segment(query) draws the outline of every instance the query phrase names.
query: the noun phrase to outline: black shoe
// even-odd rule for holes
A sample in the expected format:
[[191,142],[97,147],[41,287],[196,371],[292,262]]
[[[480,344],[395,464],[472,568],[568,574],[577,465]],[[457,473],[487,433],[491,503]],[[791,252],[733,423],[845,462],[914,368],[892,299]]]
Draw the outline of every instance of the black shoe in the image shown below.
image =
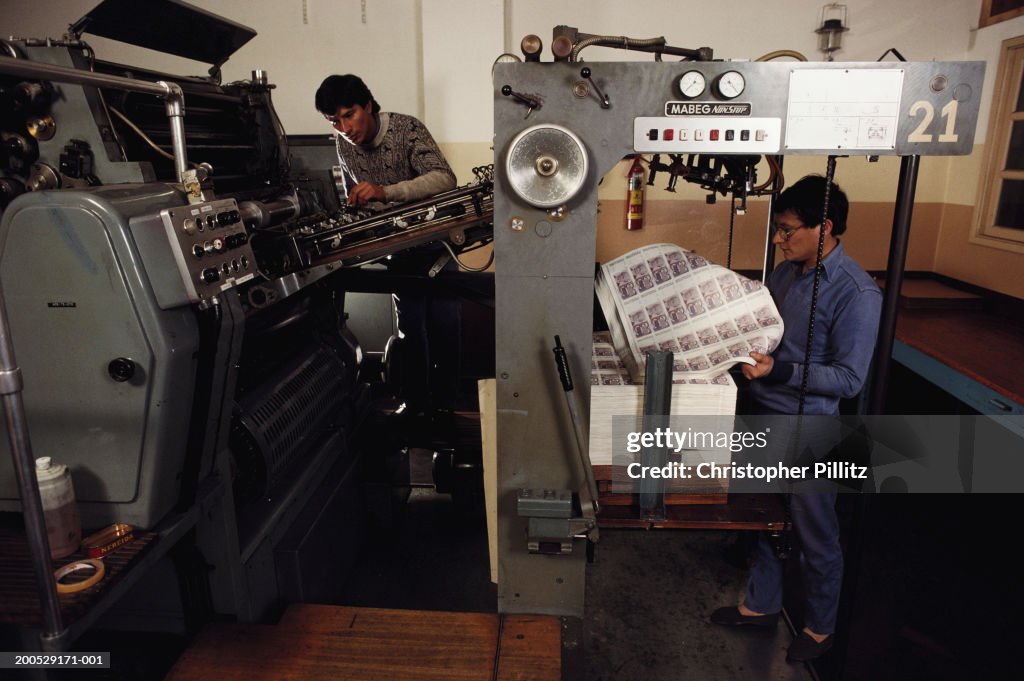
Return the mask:
[[820,642],[816,641],[805,632],[801,632],[797,638],[790,646],[787,653],[787,660],[791,662],[804,662],[816,659],[828,652],[832,646],[834,637],[831,634]]
[[720,608],[713,612],[710,618],[710,622],[720,625],[733,626],[775,627],[778,621],[779,613],[750,616],[742,614],[737,606],[730,606]]

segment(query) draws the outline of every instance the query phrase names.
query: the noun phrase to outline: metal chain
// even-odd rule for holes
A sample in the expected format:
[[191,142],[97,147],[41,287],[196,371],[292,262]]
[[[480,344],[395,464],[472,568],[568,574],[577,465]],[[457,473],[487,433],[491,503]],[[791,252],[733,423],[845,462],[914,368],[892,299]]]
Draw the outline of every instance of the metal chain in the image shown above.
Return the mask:
[[734,238],[734,223],[736,212],[736,199],[734,195],[730,202],[730,219],[727,256],[726,268],[731,270],[731,263]]
[[817,301],[820,287],[821,271],[825,233],[824,224],[827,219],[830,202],[830,195],[836,167],[836,156],[830,155],[827,160],[826,181],[824,195],[824,203],[814,270],[814,276],[803,369],[799,393],[798,416],[802,416],[804,412],[813,339]]
[[[824,223],[828,218],[831,191],[836,165],[836,156],[829,156],[827,162],[824,202],[817,249],[806,344],[799,396],[797,423],[792,436],[793,455],[798,456],[802,418],[804,413],[814,329],[817,303],[820,285],[825,231]],[[773,547],[780,560],[784,560],[791,553],[790,532],[792,526],[791,503],[789,495],[783,495],[783,531],[771,535]]]

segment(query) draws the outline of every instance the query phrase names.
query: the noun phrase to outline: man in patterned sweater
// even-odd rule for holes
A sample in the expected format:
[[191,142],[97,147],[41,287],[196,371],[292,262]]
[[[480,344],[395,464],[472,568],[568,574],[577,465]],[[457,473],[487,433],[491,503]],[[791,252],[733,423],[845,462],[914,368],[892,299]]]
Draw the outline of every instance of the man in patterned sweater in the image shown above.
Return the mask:
[[350,206],[361,206],[369,202],[403,203],[425,198],[456,187],[456,178],[427,128],[416,118],[403,114],[383,112],[368,88],[359,77],[352,75],[332,75],[325,79],[316,93],[316,107],[338,132],[337,151],[345,181],[342,193]]
[[[372,204],[412,202],[455,188],[456,178],[429,131],[418,119],[404,114],[383,112],[366,85],[358,76],[348,74],[327,76],[315,94],[315,106],[338,132],[336,143],[343,181],[337,183],[342,200],[349,206],[375,208]],[[420,287],[408,286],[394,295],[403,348],[402,392],[411,413],[424,412],[436,406],[449,406],[454,400],[457,368],[461,351],[459,343],[461,318],[457,303],[424,295]],[[423,275],[438,258],[438,251],[427,246],[388,259],[388,269],[395,274]],[[431,336],[445,339],[432,350],[429,341]]]

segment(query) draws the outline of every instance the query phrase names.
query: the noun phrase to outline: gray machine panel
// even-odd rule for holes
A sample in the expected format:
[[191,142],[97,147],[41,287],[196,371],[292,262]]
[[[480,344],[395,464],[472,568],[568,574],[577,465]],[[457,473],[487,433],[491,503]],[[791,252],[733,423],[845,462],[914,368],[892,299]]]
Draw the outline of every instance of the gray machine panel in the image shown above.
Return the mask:
[[139,216],[131,221],[131,230],[153,284],[154,293],[161,308],[168,309],[192,303],[208,306],[220,293],[255,278],[256,262],[247,233],[242,224],[235,199],[220,199],[211,201],[162,209],[158,215]]
[[[84,526],[93,527],[116,521],[151,527],[177,503],[193,394],[199,340],[195,312],[189,307],[161,310],[128,230],[128,222],[134,214],[157,211],[183,201],[181,193],[156,184],[102,188],[90,191],[34,192],[18,198],[5,212],[0,227],[0,281],[6,300],[16,358],[24,377],[24,401],[35,456],[49,456],[70,466]],[[0,510],[21,510],[5,436],[0,455]],[[109,368],[113,360],[127,360],[133,369],[128,380],[115,380]]]
[[[822,63],[816,62],[720,62],[669,65],[642,107],[657,108],[657,113],[637,117],[634,126],[634,149],[639,152],[738,154],[757,153],[812,154],[932,155],[966,155],[972,151],[985,66],[984,62]],[[680,88],[680,78],[694,72],[702,74],[707,85],[700,95],[687,99]],[[743,92],[732,99],[719,94],[716,86],[725,74],[735,74]]]
[[[528,553],[525,518],[517,517],[515,502],[519,488],[580,490],[585,483],[574,463],[572,431],[551,351],[555,333],[565,342],[583,420],[589,423],[590,367],[598,182],[620,159],[638,152],[692,153],[718,155],[765,153],[897,155],[954,155],[972,152],[985,65],[979,62],[881,63],[709,62],[595,62],[586,64],[589,82],[579,62],[496,64],[494,68],[495,192],[497,429],[499,477],[499,611],[583,615],[584,564],[580,539],[572,556],[542,556]],[[525,161],[513,149],[532,127],[552,142]],[[705,84],[699,91],[680,88],[679,79],[687,71],[699,71]],[[551,188],[568,187],[563,205],[553,209],[541,199]],[[523,188],[520,179],[536,168],[538,191]],[[728,71],[739,73],[727,89],[728,98],[718,89]],[[564,182],[552,181],[552,169],[568,174]],[[776,135],[776,139],[756,139],[759,128]],[[737,121],[731,140],[724,134],[732,120]],[[698,140],[691,133],[699,126],[707,133]],[[685,127],[690,133],[682,141],[677,132]],[[665,129],[674,130],[673,140],[665,140]],[[582,148],[586,163],[575,161]],[[650,131],[658,130],[656,147]]]

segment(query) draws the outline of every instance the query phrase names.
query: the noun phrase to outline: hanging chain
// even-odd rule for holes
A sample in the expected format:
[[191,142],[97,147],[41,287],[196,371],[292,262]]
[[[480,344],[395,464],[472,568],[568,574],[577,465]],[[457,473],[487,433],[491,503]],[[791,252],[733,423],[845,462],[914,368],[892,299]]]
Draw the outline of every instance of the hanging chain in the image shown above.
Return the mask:
[[[824,202],[814,270],[814,275],[803,368],[800,387],[796,427],[793,432],[791,442],[794,456],[799,457],[800,434],[805,405],[816,312],[821,276],[825,231],[824,224],[828,217],[831,189],[834,177],[836,164],[836,156],[829,156],[827,161],[826,182],[824,193]],[[786,559],[791,551],[790,534],[792,520],[790,495],[782,495],[783,513],[783,529],[770,535],[773,547],[780,560]]]
[[824,223],[828,218],[828,212],[830,205],[830,196],[836,165],[836,156],[829,156],[827,162],[826,179],[821,227],[819,235],[814,271],[814,275],[803,369],[799,393],[798,416],[802,416],[804,412],[813,340],[817,302],[819,293],[825,233]]
[[731,269],[731,262],[734,238],[734,223],[736,212],[736,199],[734,195],[730,202],[730,220],[728,241],[727,260],[726,265],[727,269]]

